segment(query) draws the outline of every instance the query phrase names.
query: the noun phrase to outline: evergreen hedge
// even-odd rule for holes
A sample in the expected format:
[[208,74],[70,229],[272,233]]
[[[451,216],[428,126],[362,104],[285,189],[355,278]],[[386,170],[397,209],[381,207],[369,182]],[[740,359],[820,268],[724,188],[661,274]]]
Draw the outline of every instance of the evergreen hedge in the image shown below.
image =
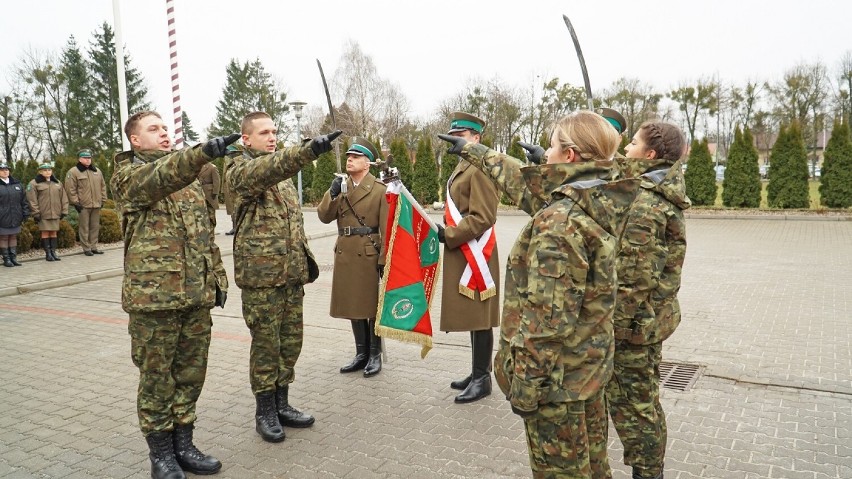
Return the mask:
[[852,207],[852,140],[850,140],[850,132],[848,124],[835,122],[831,138],[826,146],[821,174],[821,183],[819,188],[822,205],[833,208],[847,208]]
[[698,206],[710,206],[714,205],[717,194],[717,187],[712,156],[710,154],[707,140],[706,138],[701,141],[693,140],[691,146],[687,164],[687,169],[684,175],[685,179],[686,192],[693,205]]
[[761,199],[761,186],[758,161],[758,154],[750,131],[747,127],[742,133],[738,126],[735,131],[735,139],[729,150],[727,167],[725,173],[722,196],[724,206],[731,207],[759,208]]
[[769,170],[769,182],[767,188],[768,205],[772,208],[784,208],[807,209],[809,205],[809,197],[807,153],[799,126],[795,123],[786,128],[782,126],[777,139],[770,153],[771,166]]

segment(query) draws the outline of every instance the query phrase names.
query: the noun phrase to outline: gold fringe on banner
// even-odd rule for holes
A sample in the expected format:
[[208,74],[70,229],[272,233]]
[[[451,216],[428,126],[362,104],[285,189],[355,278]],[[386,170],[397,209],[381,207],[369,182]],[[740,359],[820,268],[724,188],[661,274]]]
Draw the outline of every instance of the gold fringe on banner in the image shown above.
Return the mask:
[[411,331],[406,331],[382,326],[377,323],[376,328],[376,334],[384,338],[388,338],[410,343],[419,344],[422,346],[421,353],[421,359],[424,359],[433,346],[432,338],[429,336],[424,334]]

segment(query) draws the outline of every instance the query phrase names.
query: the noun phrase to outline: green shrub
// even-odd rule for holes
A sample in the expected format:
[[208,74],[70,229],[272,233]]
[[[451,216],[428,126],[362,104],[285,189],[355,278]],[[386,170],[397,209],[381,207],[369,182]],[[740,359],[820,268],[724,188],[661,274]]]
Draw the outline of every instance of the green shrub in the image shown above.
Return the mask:
[[77,233],[68,221],[64,220],[60,221],[59,229],[57,235],[57,244],[58,248],[70,248],[76,245],[76,241]]
[[41,242],[40,231],[36,222],[30,217],[22,226],[22,230],[26,229],[29,231],[31,240],[30,245],[31,249],[41,249]]
[[723,182],[723,204],[727,207],[738,207],[755,208],[759,207],[761,198],[761,186],[758,163],[758,153],[753,143],[753,138],[749,129],[747,127],[741,132],[738,126],[735,131],[735,139],[729,150],[727,167]]
[[111,199],[104,199],[102,208],[105,209],[109,209],[114,210],[116,207],[115,201]]
[[798,124],[794,123],[787,128],[782,127],[770,155],[771,165],[767,190],[769,208],[805,209],[809,207],[809,193],[807,153],[801,131]]
[[18,253],[24,253],[32,249],[33,239],[32,234],[29,228],[22,227],[20,232],[17,236],[18,245],[17,249]]
[[102,209],[100,212],[100,221],[99,242],[104,243],[112,243],[120,241],[122,239],[122,235],[119,217],[116,211],[112,209]]
[[687,164],[687,169],[684,175],[686,190],[687,195],[695,206],[713,206],[717,195],[717,186],[716,182],[712,156],[710,154],[707,140],[706,138],[701,141],[693,140],[690,150],[689,157]]

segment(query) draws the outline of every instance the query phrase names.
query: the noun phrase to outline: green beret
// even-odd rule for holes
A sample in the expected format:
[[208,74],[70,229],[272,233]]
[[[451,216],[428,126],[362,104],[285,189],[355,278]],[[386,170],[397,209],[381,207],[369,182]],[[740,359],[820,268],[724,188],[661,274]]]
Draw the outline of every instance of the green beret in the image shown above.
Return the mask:
[[347,154],[353,154],[365,156],[372,162],[379,158],[379,154],[374,145],[364,137],[354,137],[350,146],[346,153]]
[[485,121],[473,115],[466,113],[457,111],[452,113],[450,128],[448,132],[450,134],[461,131],[468,130],[481,134],[486,125]]

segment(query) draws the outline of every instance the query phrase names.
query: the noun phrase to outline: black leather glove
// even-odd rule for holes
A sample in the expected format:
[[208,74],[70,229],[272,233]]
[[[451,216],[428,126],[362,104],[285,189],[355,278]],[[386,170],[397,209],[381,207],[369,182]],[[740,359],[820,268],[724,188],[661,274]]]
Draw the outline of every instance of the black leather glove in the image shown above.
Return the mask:
[[439,242],[445,244],[445,227],[439,224],[436,226],[438,227],[438,231],[437,233]]
[[343,133],[340,129],[334,132],[316,137],[311,141],[309,145],[314,154],[317,156],[332,150],[332,142]]
[[41,218],[40,217],[39,215],[35,215],[34,217],[33,215],[34,222],[39,223]]
[[239,134],[232,134],[225,137],[218,137],[208,140],[202,147],[202,152],[211,158],[217,158],[226,156],[228,146],[238,140],[242,136]]
[[67,215],[65,213],[61,213],[63,214],[60,214],[60,220],[63,220]]
[[79,214],[82,211],[83,207],[79,204],[75,204],[74,207]]
[[526,159],[531,163],[536,164],[541,164],[543,159],[544,159],[545,149],[538,145],[529,144],[524,142],[518,142],[519,145],[527,151],[526,155]]
[[384,265],[378,264],[376,267],[378,274],[380,279],[383,278],[384,270]]
[[439,138],[453,145],[448,149],[447,153],[457,155],[461,153],[464,146],[467,142],[464,138],[456,136],[443,134],[438,134]]
[[227,298],[227,291],[221,290],[217,284],[216,289],[215,301],[214,305],[220,307],[224,309]]
[[337,175],[333,180],[331,184],[329,189],[331,198],[334,199],[341,193],[342,189],[341,184],[342,186],[343,177]]

